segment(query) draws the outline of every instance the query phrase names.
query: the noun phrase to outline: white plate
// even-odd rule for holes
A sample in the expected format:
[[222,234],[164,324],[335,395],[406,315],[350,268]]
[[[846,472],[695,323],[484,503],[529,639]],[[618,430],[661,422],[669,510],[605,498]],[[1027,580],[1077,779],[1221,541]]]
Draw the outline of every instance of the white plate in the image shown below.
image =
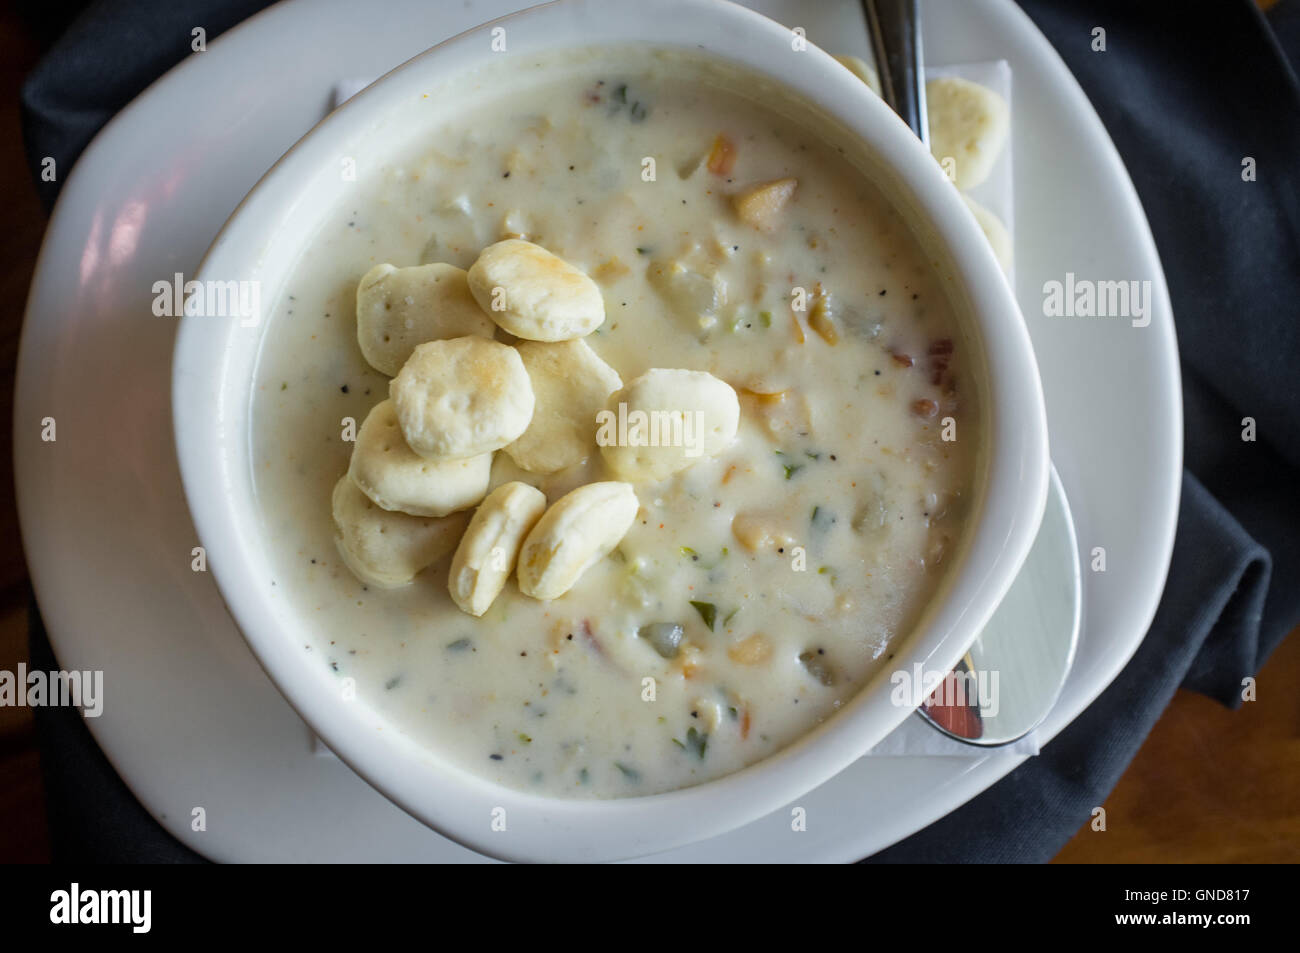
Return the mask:
[[[152,283],[193,271],[219,225],[266,168],[323,114],[334,83],[347,76],[379,74],[443,38],[520,6],[513,0],[471,0],[438,8],[424,0],[290,0],[258,15],[189,58],[118,115],[87,149],[63,189],[38,262],[21,343],[15,414],[17,493],[29,567],[54,648],[64,668],[104,670],[104,714],[86,722],[110,760],[151,814],[192,849],[218,860],[483,860],[409,818],[335,759],[314,756],[308,730],[267,680],[232,623],[208,575],[190,571],[195,535],[184,504],[172,445],[168,385],[175,321],[151,315]],[[1181,472],[1181,401],[1171,308],[1153,241],[1127,174],[1094,112],[1049,44],[1010,0],[926,0],[926,58],[936,64],[1007,59],[1014,81],[1018,292],[1042,367],[1055,459],[1074,511],[1085,567],[1095,546],[1106,548],[1107,573],[1085,572],[1083,635],[1071,678],[1040,736],[1052,738],[1109,684],[1138,646],[1155,610],[1171,554]],[[794,835],[785,809],[728,835],[658,856],[656,861],[849,860],[867,855],[921,828],[988,787],[1023,759],[994,752],[981,760],[929,757],[865,758],[803,799],[808,830]],[[1149,327],[1135,329],[1126,319],[1042,318],[1042,286],[1071,272],[1087,278],[1151,280],[1155,306]],[[840,53],[835,37],[861,21],[855,4],[817,4],[797,14],[810,39]],[[57,441],[40,440],[44,417],[57,420]],[[206,809],[207,831],[189,829],[195,806]],[[786,2],[764,0],[750,4],[779,17]],[[266,88],[268,65],[278,71],[274,88]]]

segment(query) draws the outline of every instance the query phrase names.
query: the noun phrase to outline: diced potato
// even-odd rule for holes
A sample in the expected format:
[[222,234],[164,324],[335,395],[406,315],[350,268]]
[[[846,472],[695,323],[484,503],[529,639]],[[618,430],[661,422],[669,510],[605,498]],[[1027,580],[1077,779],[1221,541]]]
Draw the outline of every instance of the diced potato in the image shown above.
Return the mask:
[[697,716],[705,732],[711,734],[716,731],[721,720],[721,706],[717,701],[701,698],[694,701],[692,705],[692,710]]
[[781,213],[792,198],[798,184],[795,178],[783,178],[749,188],[733,196],[733,203],[737,213],[741,220],[765,232],[773,231],[779,223]]
[[838,343],[839,335],[834,318],[831,302],[831,295],[827,292],[818,292],[809,317],[809,325],[827,344],[834,345]]
[[732,523],[732,531],[737,540],[747,549],[753,552],[764,551],[774,551],[792,544],[796,539],[779,526],[775,517],[770,514],[762,513],[745,512],[736,514]]
[[752,666],[764,664],[771,658],[773,650],[770,641],[762,633],[757,633],[730,646],[727,652],[729,658],[738,664]]
[[725,175],[730,174],[734,166],[737,153],[736,148],[729,138],[720,133],[713,142],[706,163],[709,172],[719,175]]
[[759,421],[770,435],[782,444],[793,436],[806,436],[813,430],[811,410],[807,399],[802,392],[792,389],[787,389],[776,393],[757,394],[752,392],[742,392],[743,406],[748,413]]
[[718,273],[704,274],[690,268],[680,260],[668,261],[654,261],[649,264],[647,276],[651,284],[675,313],[692,322],[696,328],[703,330],[713,327],[717,322],[718,311],[727,303],[727,283]]
[[592,273],[592,277],[599,282],[605,283],[615,281],[630,273],[631,269],[617,256],[613,256],[596,267]]
[[700,673],[701,667],[701,652],[699,648],[693,645],[683,643],[679,652],[670,665],[670,669],[678,673],[685,679],[690,680]]

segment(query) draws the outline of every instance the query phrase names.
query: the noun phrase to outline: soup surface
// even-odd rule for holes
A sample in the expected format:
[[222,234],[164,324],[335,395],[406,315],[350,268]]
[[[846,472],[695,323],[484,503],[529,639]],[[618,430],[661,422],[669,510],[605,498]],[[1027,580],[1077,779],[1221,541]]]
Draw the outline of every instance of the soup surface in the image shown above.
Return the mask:
[[[272,312],[254,385],[256,484],[279,593],[315,623],[315,640],[302,650],[355,687],[357,701],[379,710],[392,727],[479,776],[519,789],[566,797],[619,797],[662,792],[719,777],[776,752],[836,713],[890,656],[892,642],[911,628],[962,541],[980,425],[965,339],[933,270],[900,217],[860,172],[796,120],[708,80],[706,68],[685,55],[623,52],[577,57],[502,96],[493,108],[427,131],[418,150],[358,176],[354,199],[330,213]],[[460,612],[447,593],[447,557],[402,588],[385,591],[358,581],[337,554],[331,524],[331,490],[347,468],[352,446],[341,436],[344,417],[360,422],[388,393],[388,378],[368,366],[357,345],[355,297],[359,278],[377,263],[471,265],[484,247],[508,236],[536,242],[593,276],[605,299],[606,321],[585,342],[627,382],[653,367],[707,371],[734,386],[742,404],[738,437],[727,449],[661,482],[635,485],[640,511],[620,545],[554,602],[526,598],[511,581],[481,619]],[[610,477],[597,451],[585,463],[549,476],[532,475],[496,453],[492,486],[517,479],[540,488],[551,502],[575,486]],[[732,195],[751,185],[788,178],[798,186],[768,231],[739,217]],[[682,626],[677,655],[665,659],[645,635],[657,623]]]

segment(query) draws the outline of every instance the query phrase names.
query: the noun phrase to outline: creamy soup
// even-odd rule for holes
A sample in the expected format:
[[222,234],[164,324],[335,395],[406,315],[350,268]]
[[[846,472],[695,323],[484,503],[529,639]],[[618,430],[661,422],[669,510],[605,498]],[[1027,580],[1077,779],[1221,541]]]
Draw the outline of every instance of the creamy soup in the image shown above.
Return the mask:
[[[512,788],[565,797],[622,797],[662,792],[717,778],[776,752],[835,714],[889,658],[935,592],[964,539],[981,423],[970,374],[972,354],[935,272],[901,218],[864,175],[802,123],[713,81],[690,57],[623,50],[579,57],[519,84],[490,109],[423,133],[417,150],[360,175],[352,201],[334,210],[301,258],[268,324],[254,388],[256,482],[278,593],[314,623],[315,639],[302,647],[316,663],[355,682],[357,703],[374,706],[391,726],[465,769]],[[350,463],[342,419],[361,421],[388,393],[389,379],[368,366],[357,345],[357,280],[375,265],[444,262],[468,269],[485,246],[511,236],[538,243],[595,278],[605,299],[606,321],[584,341],[627,382],[653,367],[707,371],[734,387],[742,408],[737,438],[722,451],[658,483],[637,483],[637,519],[618,547],[554,602],[528,598],[511,582],[480,619],[459,611],[448,595],[448,556],[399,589],[384,590],[358,581],[338,556],[331,526],[331,491]],[[492,486],[516,480],[537,486],[551,503],[575,486],[610,478],[594,442],[587,462],[545,477],[528,473],[499,451],[492,464]],[[787,179],[798,186],[766,230],[744,220],[733,197],[750,185]]]

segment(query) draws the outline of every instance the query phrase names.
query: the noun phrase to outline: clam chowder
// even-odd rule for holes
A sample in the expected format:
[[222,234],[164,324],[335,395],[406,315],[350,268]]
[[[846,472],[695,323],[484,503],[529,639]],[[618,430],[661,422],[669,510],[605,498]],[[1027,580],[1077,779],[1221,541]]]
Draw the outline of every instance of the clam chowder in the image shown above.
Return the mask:
[[355,679],[357,700],[439,756],[488,780],[544,795],[585,798],[649,795],[712,780],[779,751],[836,713],[884,665],[937,590],[965,538],[981,431],[969,343],[930,261],[903,220],[865,175],[801,121],[718,82],[688,54],[592,53],[502,96],[496,107],[426,131],[420,149],[359,175],[352,200],[330,212],[275,306],[262,347],[254,390],[256,485],[278,593],[314,624],[315,640],[301,649],[338,678]]

